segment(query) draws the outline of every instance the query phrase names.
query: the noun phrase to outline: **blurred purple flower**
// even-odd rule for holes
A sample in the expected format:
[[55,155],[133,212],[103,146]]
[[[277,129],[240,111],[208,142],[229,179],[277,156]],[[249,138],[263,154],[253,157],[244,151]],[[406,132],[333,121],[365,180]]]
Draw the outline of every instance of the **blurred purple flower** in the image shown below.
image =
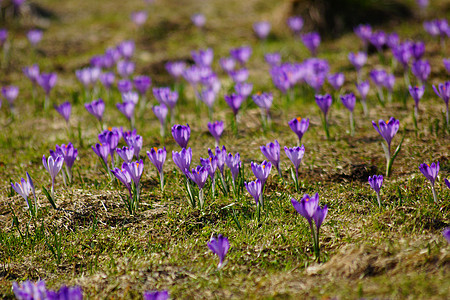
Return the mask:
[[135,69],[135,65],[133,62],[125,60],[122,60],[117,62],[117,72],[122,78],[126,78],[133,74],[133,73]]
[[293,16],[289,18],[288,17],[287,24],[288,26],[294,34],[299,34],[299,33],[303,27],[304,23],[303,18],[299,16]]
[[95,117],[101,122],[103,117],[103,114],[105,109],[105,105],[104,101],[100,98],[97,100],[95,100],[89,103],[85,103],[85,107],[87,111]]
[[431,72],[431,68],[429,63],[428,60],[418,60],[414,62],[413,63],[411,69],[412,72],[421,83],[425,83],[425,82],[428,78]]
[[135,25],[136,24],[139,27],[143,25],[146,21],[148,16],[148,13],[145,11],[137,11],[131,13],[131,19]]
[[182,148],[186,148],[189,141],[191,130],[190,131],[190,126],[187,124],[186,126],[182,125],[174,125],[172,128],[172,135],[177,144]]
[[262,192],[262,184],[260,180],[259,179],[255,179],[257,180],[249,182],[244,182],[244,184],[247,190],[254,199],[256,204],[257,205],[261,204],[259,202]]
[[114,73],[110,72],[105,72],[107,73],[101,73],[99,77],[100,81],[107,90],[109,90],[113,84],[115,80],[115,76]]
[[383,182],[383,176],[381,175],[372,175],[374,176],[369,176],[368,181],[372,189],[376,192],[378,204],[380,208],[381,207],[380,190],[382,186]]
[[300,145],[301,144],[301,140],[304,134],[307,130],[309,126],[309,118],[303,119],[300,116],[289,121],[289,126],[293,132],[297,135],[299,140],[298,144]]
[[71,103],[68,101],[65,102],[58,106],[55,106],[56,111],[66,120],[66,123],[70,122],[69,121],[70,116],[71,112]]
[[285,146],[284,149],[287,156],[290,159],[294,166],[296,173],[297,181],[298,179],[298,169],[303,158],[305,152],[305,148],[304,145],[299,146],[301,147],[295,147],[289,148]]
[[412,97],[413,98],[415,103],[415,107],[418,109],[420,100],[424,94],[425,88],[425,86],[414,86],[416,87],[409,86],[409,92]]
[[167,62],[165,66],[166,69],[172,77],[177,78],[179,78],[183,73],[186,67],[186,63],[182,61],[174,61],[172,62]]
[[301,36],[302,41],[306,48],[310,51],[312,56],[315,56],[317,53],[317,49],[320,44],[321,40],[320,35],[316,32],[311,32],[305,34]]
[[83,298],[82,290],[80,286],[68,287],[64,285],[57,291],[48,291],[47,296],[47,298],[43,298],[41,299],[52,300],[82,300]]
[[229,74],[232,78],[234,82],[239,83],[245,82],[248,78],[249,77],[249,73],[247,69],[245,68],[241,68],[243,69],[234,70],[230,71]]
[[342,86],[344,84],[345,78],[344,74],[342,73],[336,73],[332,74],[329,74],[327,78],[329,83],[332,85],[335,90],[339,90]]
[[281,54],[278,52],[275,52],[271,53],[266,53],[264,56],[265,61],[271,66],[276,66],[280,65],[281,61]]
[[217,238],[211,238],[211,239],[207,244],[208,248],[215,254],[219,257],[220,261],[218,267],[219,270],[223,265],[224,260],[227,253],[230,247],[230,245],[228,239],[220,234],[219,234]]
[[341,100],[344,106],[351,112],[353,112],[355,106],[356,100],[356,98],[354,94],[352,93],[348,93],[350,94],[345,94],[341,96],[340,97]]
[[237,115],[241,106],[245,99],[244,97],[238,94],[234,94],[233,92],[233,94],[224,96],[225,100],[230,107],[232,109],[235,116]]
[[168,111],[167,107],[163,104],[160,104],[162,105],[152,107],[152,110],[159,120],[161,124],[161,126],[164,126],[167,117]]
[[134,115],[135,107],[135,103],[131,101],[127,101],[129,102],[117,103],[116,102],[116,106],[119,111],[130,121],[131,121]]
[[37,281],[36,283],[29,280],[20,283],[20,285],[14,281],[12,289],[17,299],[22,300],[43,299],[47,299],[47,292],[46,285],[44,280]]
[[1,88],[1,93],[3,97],[7,100],[10,105],[12,105],[14,101],[18,96],[19,92],[19,88],[16,86],[6,86]]
[[211,66],[211,65],[213,61],[214,53],[212,49],[210,48],[208,48],[204,50],[194,51],[191,52],[191,55],[195,63],[200,66]]
[[237,175],[238,176],[241,165],[242,164],[240,160],[240,154],[237,152],[234,157],[233,157],[232,153],[228,153],[228,154],[226,157],[225,162],[229,169],[230,169],[232,176],[233,185],[235,188],[235,183]]
[[325,117],[326,118],[329,108],[330,108],[332,103],[332,99],[331,95],[327,94],[323,95],[315,95],[315,100],[317,104],[323,113]]
[[27,38],[31,45],[35,47],[41,40],[43,35],[43,34],[42,30],[36,29],[32,29],[27,32]]
[[215,139],[217,147],[219,144],[220,138],[224,130],[224,125],[223,121],[216,121],[212,123],[208,122],[208,128],[211,134]]
[[262,22],[257,22],[253,24],[253,29],[257,37],[262,40],[266,39],[269,34],[271,29],[271,25],[269,22],[265,21],[260,21]]
[[141,96],[146,94],[147,91],[150,87],[152,83],[151,78],[147,76],[143,75],[139,75],[141,76],[135,76],[133,80],[134,86]]
[[370,87],[369,81],[363,81],[358,84],[356,84],[357,89],[362,99],[362,101],[365,101],[369,91]]
[[249,59],[252,53],[252,48],[248,46],[243,46],[241,47],[235,48],[230,50],[230,55],[237,61],[241,64],[244,65]]
[[245,100],[251,93],[253,88],[253,84],[244,82],[240,83],[239,82],[235,84],[234,88],[237,94],[241,95]]
[[43,88],[46,94],[49,95],[49,94],[51,90],[55,85],[57,80],[57,74],[55,73],[41,73],[39,76],[37,81],[39,85]]
[[375,46],[376,49],[381,52],[382,51],[382,47],[386,44],[387,36],[386,38],[386,33],[382,31],[376,31],[375,33],[374,31],[370,37],[370,43]]
[[[167,300],[169,299],[169,295],[168,291],[145,291],[143,295],[143,299],[146,300]],[[150,0],[145,0],[148,1]]]
[[366,64],[367,60],[367,54],[363,52],[359,52],[355,53],[351,52],[348,54],[348,58],[349,60],[355,68],[358,73],[365,64]]
[[203,14],[199,13],[198,13],[191,15],[191,20],[194,25],[199,28],[205,27],[204,26],[206,22],[206,18]]
[[33,83],[33,85],[37,83],[39,78],[40,74],[39,66],[36,64],[33,65],[28,67],[24,67],[23,70],[24,75]]
[[223,57],[219,59],[219,63],[223,71],[224,71],[227,73],[231,72],[235,68],[236,62],[233,58],[229,57]]

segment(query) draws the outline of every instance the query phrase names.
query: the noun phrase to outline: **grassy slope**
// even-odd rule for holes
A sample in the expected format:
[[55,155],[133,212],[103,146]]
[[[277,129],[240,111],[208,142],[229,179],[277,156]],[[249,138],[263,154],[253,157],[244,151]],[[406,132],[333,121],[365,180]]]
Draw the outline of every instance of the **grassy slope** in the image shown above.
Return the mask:
[[[66,188],[58,181],[58,205],[65,210],[54,212],[38,191],[42,207],[40,220],[35,224],[29,220],[20,196],[7,197],[9,177],[16,181],[28,171],[38,185],[48,185],[48,176],[42,166],[40,157],[56,144],[66,143],[68,139],[64,123],[55,111],[37,112],[29,100],[31,96],[29,84],[20,73],[21,68],[33,62],[22,33],[18,28],[12,62],[1,84],[14,83],[21,87],[16,119],[11,123],[2,107],[4,129],[0,134],[0,178],[3,186],[0,201],[0,221],[4,225],[0,231],[0,296],[11,297],[11,281],[44,278],[52,289],[64,284],[81,285],[86,295],[104,298],[138,297],[145,289],[169,289],[174,298],[246,298],[334,297],[444,298],[449,292],[449,246],[440,233],[448,225],[450,192],[442,182],[450,173],[448,134],[442,130],[442,103],[428,86],[423,102],[418,136],[414,133],[411,115],[411,98],[406,111],[399,100],[382,108],[376,102],[374,92],[369,99],[370,115],[366,119],[358,106],[356,116],[357,132],[354,138],[347,134],[347,114],[341,104],[335,104],[330,113],[332,141],[325,140],[318,112],[310,91],[298,91],[296,103],[286,104],[283,96],[275,92],[272,132],[261,132],[258,110],[251,103],[245,106],[239,126],[239,137],[235,138],[228,125],[222,142],[230,152],[241,152],[247,179],[251,180],[250,161],[263,161],[259,146],[277,139],[282,147],[296,145],[296,138],[286,125],[288,120],[299,115],[311,118],[311,127],[302,141],[307,149],[301,171],[302,188],[296,193],[287,172],[282,182],[273,169],[266,191],[269,206],[260,226],[253,221],[254,202],[246,192],[238,200],[220,195],[214,199],[208,196],[204,214],[189,207],[180,181],[182,177],[174,168],[170,152],[178,148],[170,137],[164,141],[169,153],[166,169],[167,192],[160,194],[155,170],[146,159],[143,181],[143,205],[137,217],[128,217],[118,195],[123,189],[108,184],[90,148],[96,141],[96,124],[83,108],[82,94],[73,74],[74,70],[87,64],[90,57],[125,39],[134,38],[137,42],[137,72],[151,75],[156,86],[171,83],[162,66],[167,60],[188,58],[192,49],[209,46],[214,48],[216,57],[226,55],[231,47],[251,43],[254,52],[249,67],[255,90],[273,90],[262,56],[265,51],[281,51],[285,61],[299,61],[308,55],[300,43],[292,39],[284,27],[285,7],[263,1],[227,1],[226,8],[221,1],[161,1],[150,7],[147,25],[138,31],[129,22],[129,12],[144,7],[141,1],[99,1],[94,8],[85,1],[40,1],[59,16],[46,31],[37,55],[41,68],[47,71],[58,70],[58,87],[51,97],[57,104],[69,99],[75,103],[71,121],[71,129],[81,128],[81,140],[73,132],[71,140],[79,149],[80,158],[75,165],[76,182],[72,188]],[[381,195],[386,207],[380,211],[375,205],[375,196],[367,183],[367,175],[384,173],[384,159],[378,134],[373,130],[370,121],[393,116],[401,120],[401,131],[407,129],[404,145],[395,164],[393,176],[385,181]],[[321,205],[328,204],[329,214],[321,230],[321,240],[325,264],[318,265],[313,262],[307,223],[293,211],[289,198],[319,192]],[[345,90],[353,90],[354,73],[346,58],[348,51],[357,51],[358,42],[352,33],[337,40],[323,43],[319,56],[330,60],[332,71],[345,71],[348,79]],[[200,110],[201,121],[190,104],[182,104],[177,122],[191,124],[194,162],[207,155],[205,146],[212,147],[214,142],[207,132],[205,107]],[[432,84],[448,78],[442,66],[439,45],[431,40],[415,22],[411,21],[385,30],[397,30],[400,36],[427,40],[427,56],[432,65]],[[217,260],[205,246],[210,237],[218,232],[230,238],[231,246],[227,265],[220,273],[215,270]],[[136,125],[144,140],[143,153],[151,147],[160,145],[159,124],[149,108]],[[429,185],[418,170],[419,163],[441,161],[441,171],[437,186],[440,204],[433,205]],[[264,17],[274,23],[274,34],[264,45],[257,42],[251,33],[251,24]],[[113,106],[118,99],[110,100],[106,112],[106,124],[113,126],[128,126]],[[204,11],[209,21],[204,33],[192,28],[189,19],[190,13]],[[12,223],[11,206],[19,218],[22,232],[28,227],[30,233],[23,242]],[[214,118],[230,120],[230,111],[220,98]],[[223,207],[234,204],[244,230],[238,230],[232,218],[232,210]],[[51,250],[60,238],[62,254],[53,254]],[[282,169],[287,170],[290,164],[282,150]],[[371,55],[370,65],[378,65],[378,56]],[[429,125],[440,121],[440,131]],[[226,78],[222,84],[228,89],[231,84]],[[398,74],[398,87],[404,87]]]

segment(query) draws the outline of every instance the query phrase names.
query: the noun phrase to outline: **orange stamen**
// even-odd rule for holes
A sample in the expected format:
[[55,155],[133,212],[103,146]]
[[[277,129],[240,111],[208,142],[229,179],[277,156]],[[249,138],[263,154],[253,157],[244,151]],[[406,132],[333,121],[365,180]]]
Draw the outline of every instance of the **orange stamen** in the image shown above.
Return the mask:
[[301,121],[301,117],[297,117],[297,119],[296,117],[297,121]]

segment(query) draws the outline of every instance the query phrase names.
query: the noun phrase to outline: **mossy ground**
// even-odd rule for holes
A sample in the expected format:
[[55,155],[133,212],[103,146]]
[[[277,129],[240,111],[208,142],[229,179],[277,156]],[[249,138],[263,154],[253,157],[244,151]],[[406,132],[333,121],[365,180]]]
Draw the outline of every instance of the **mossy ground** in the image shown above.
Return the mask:
[[[397,81],[393,103],[381,108],[372,87],[368,101],[370,112],[365,118],[359,105],[356,109],[356,134],[352,138],[348,132],[348,113],[328,84],[324,90],[333,93],[334,103],[331,109],[331,140],[326,140],[312,90],[297,88],[295,101],[291,102],[273,88],[263,56],[265,52],[280,51],[284,61],[300,61],[308,57],[307,51],[285,28],[289,2],[265,1],[158,1],[149,8],[149,19],[143,28],[136,29],[129,19],[130,12],[146,8],[142,1],[74,1],[43,0],[38,3],[53,12],[55,17],[49,20],[38,17],[24,18],[7,26],[14,34],[9,66],[2,66],[1,85],[15,84],[21,87],[15,115],[11,117],[5,103],[0,112],[0,179],[2,183],[0,205],[0,298],[12,298],[12,281],[45,279],[50,288],[59,288],[62,284],[80,285],[88,298],[139,298],[144,290],[168,289],[173,298],[324,298],[402,298],[445,299],[450,293],[450,246],[442,236],[442,230],[449,226],[450,190],[445,187],[443,179],[450,176],[450,132],[444,128],[443,103],[433,92],[431,85],[449,79],[441,61],[450,52],[426,34],[418,18],[380,28],[389,31],[397,31],[401,37],[424,40],[432,71],[422,102],[418,130],[413,129],[412,100],[408,95],[406,108],[402,100],[406,93],[400,69],[396,69]],[[165,172],[166,192],[160,193],[157,172],[147,158],[142,181],[142,203],[137,216],[129,216],[119,196],[124,189],[108,180],[91,148],[97,141],[98,125],[84,109],[85,96],[74,75],[74,70],[88,65],[89,59],[125,39],[136,40],[136,74],[151,75],[154,86],[173,84],[163,66],[169,60],[189,59],[191,50],[212,46],[215,53],[214,69],[219,70],[217,58],[228,54],[229,49],[245,44],[253,46],[253,54],[248,66],[254,90],[273,91],[272,129],[262,130],[258,108],[249,100],[243,107],[236,137],[231,130],[231,112],[221,96],[215,106],[214,119],[225,120],[227,126],[221,142],[231,153],[241,153],[246,180],[253,180],[249,162],[265,160],[258,147],[277,139],[282,147],[297,145],[297,139],[286,123],[296,116],[309,117],[312,123],[302,141],[307,151],[300,170],[301,188],[296,192],[288,171],[290,162],[281,150],[283,180],[273,170],[266,189],[267,206],[258,225],[254,217],[255,203],[245,190],[239,197],[207,194],[204,212],[189,207],[182,183],[183,177],[171,161],[171,151],[179,148],[170,136],[161,141],[158,122],[148,106],[137,121],[137,130],[144,140],[143,154],[152,147],[164,144],[169,152]],[[46,201],[40,186],[49,187],[49,177],[42,165],[41,157],[56,145],[71,141],[80,151],[74,167],[74,185],[65,188],[60,177],[57,181],[57,204],[61,209],[55,212]],[[31,86],[21,73],[22,67],[38,62],[43,71],[58,71],[58,83],[51,96],[53,103],[72,102],[73,110],[68,130],[64,121],[52,108],[45,112],[31,101]],[[384,174],[385,160],[380,137],[372,127],[371,120],[388,119],[391,115],[400,120],[400,131],[392,143],[396,146],[405,134],[403,147],[394,164],[393,175],[385,180],[382,190],[383,208],[378,209],[375,195],[366,181],[369,175]],[[190,124],[194,167],[215,143],[207,131],[207,107],[195,108],[192,91],[186,86],[175,122]],[[289,198],[320,193],[320,204],[329,206],[329,213],[321,229],[322,265],[314,262],[308,224],[293,209]],[[341,92],[354,91],[355,74],[347,58],[348,51],[357,51],[360,45],[353,32],[336,39],[323,41],[318,57],[329,59],[332,72],[345,71],[346,83]],[[34,180],[41,206],[38,219],[30,221],[23,199],[10,191],[9,181],[17,182],[28,171]],[[205,246],[212,234],[228,236],[231,244],[226,267],[216,271],[218,260]],[[430,186],[418,169],[419,163],[440,161],[441,171],[436,186],[440,203],[433,203]],[[121,97],[116,90],[109,97],[105,114],[105,125],[129,127],[127,122],[114,107]],[[265,43],[258,42],[252,32],[252,23],[263,19],[273,22],[273,32]],[[24,29],[39,26],[45,30],[43,41],[34,52],[28,49]],[[189,15],[199,11],[206,14],[207,27],[202,32],[190,24]],[[444,0],[430,7],[429,17],[449,17]],[[372,67],[381,66],[377,54],[372,54],[364,71],[364,78]],[[224,94],[233,88],[231,81],[221,73]],[[14,213],[18,218],[20,232],[12,223]],[[233,210],[243,228],[236,227]]]

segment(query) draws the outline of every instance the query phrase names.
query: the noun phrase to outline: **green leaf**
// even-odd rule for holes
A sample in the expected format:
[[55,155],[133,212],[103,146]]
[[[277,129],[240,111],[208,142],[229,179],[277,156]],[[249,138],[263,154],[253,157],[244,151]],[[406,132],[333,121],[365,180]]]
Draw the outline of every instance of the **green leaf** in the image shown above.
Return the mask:
[[47,198],[54,209],[57,209],[56,205],[53,198],[51,196],[47,189],[43,186],[42,185],[42,189]]

